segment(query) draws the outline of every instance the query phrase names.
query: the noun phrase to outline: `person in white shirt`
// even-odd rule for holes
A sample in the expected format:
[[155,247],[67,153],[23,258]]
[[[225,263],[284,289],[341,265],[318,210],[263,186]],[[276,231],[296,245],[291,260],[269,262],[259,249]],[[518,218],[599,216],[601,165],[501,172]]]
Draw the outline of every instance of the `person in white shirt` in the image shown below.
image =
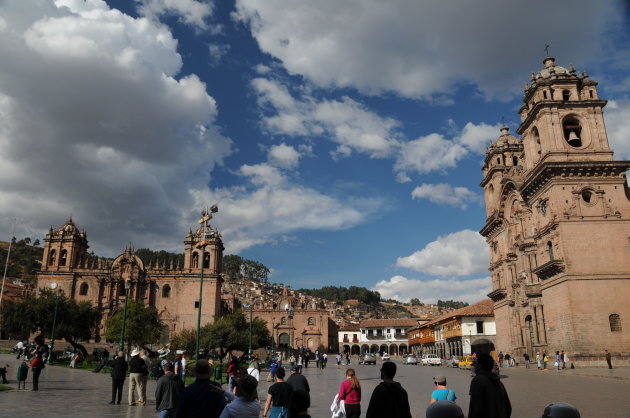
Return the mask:
[[258,369],[255,366],[254,362],[252,362],[248,368],[247,371],[247,373],[255,378],[258,383],[260,379],[260,373]]

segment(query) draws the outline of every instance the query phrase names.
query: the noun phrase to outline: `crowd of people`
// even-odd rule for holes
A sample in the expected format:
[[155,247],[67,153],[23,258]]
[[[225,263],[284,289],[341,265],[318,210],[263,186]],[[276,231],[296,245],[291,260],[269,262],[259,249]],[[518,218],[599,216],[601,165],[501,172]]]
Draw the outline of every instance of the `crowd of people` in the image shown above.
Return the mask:
[[[308,418],[311,404],[310,387],[307,377],[301,373],[310,360],[308,353],[296,353],[288,357],[288,377],[281,357],[269,358],[270,370],[267,379],[270,383],[265,399],[259,399],[258,384],[261,377],[260,362],[254,357],[246,369],[240,367],[238,358],[231,357],[226,371],[228,376],[227,391],[218,382],[211,380],[214,365],[212,360],[199,359],[189,371],[195,381],[186,387],[187,363],[185,354],[179,352],[172,362],[167,360],[168,350],[158,351],[159,357],[152,360],[146,350],[136,348],[129,353],[118,352],[112,360],[102,361],[94,371],[99,371],[105,364],[109,366],[112,385],[110,405],[122,404],[124,382],[128,378],[128,406],[147,406],[147,380],[150,374],[158,377],[155,392],[155,404],[159,418],[178,417],[252,418],[261,416],[267,418]],[[512,413],[510,399],[496,369],[494,360],[488,353],[476,356],[474,375],[470,384],[468,418],[509,418]],[[380,366],[381,382],[374,388],[365,413],[365,418],[408,418],[412,415],[407,392],[395,378],[397,370],[396,363],[387,361]],[[333,418],[361,418],[362,387],[354,368],[348,368],[330,409]],[[447,379],[443,374],[433,377],[435,387],[430,395],[426,418],[464,418],[464,413],[457,403],[457,394],[447,386]],[[28,372],[32,370],[33,390],[38,390],[39,377],[50,351],[41,340],[36,340],[33,346],[21,342],[16,346],[18,359],[25,356],[18,369],[18,389],[25,388]],[[579,412],[572,405],[555,403],[545,409],[543,418],[561,416],[579,418]],[[514,356],[501,352],[498,356],[498,363],[507,367],[516,366]],[[555,368],[565,368],[568,360],[563,352],[557,352],[553,358]],[[544,352],[536,355],[537,368],[546,369],[550,357]],[[315,352],[316,368],[326,368],[328,354]],[[339,369],[344,358],[339,354],[335,358]],[[525,363],[529,367],[529,360],[526,356]]]

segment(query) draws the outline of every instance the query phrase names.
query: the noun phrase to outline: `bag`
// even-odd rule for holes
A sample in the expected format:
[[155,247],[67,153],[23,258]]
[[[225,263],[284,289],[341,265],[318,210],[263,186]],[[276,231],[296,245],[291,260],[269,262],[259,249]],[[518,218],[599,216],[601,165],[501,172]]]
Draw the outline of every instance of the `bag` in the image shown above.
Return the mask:
[[558,367],[559,365],[558,361],[557,360],[554,364],[555,367]]
[[271,374],[270,372],[267,376],[266,380],[267,382],[271,382],[272,380]]
[[336,394],[330,408],[332,414],[332,418],[344,418],[346,417],[345,408],[345,404],[343,400],[339,400],[339,396],[340,395]]

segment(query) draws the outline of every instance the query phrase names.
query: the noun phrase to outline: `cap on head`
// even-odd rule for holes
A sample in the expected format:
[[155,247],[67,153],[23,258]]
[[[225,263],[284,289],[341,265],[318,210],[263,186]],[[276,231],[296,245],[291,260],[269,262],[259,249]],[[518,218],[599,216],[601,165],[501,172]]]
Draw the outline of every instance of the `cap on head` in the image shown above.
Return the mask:
[[132,358],[134,356],[136,356],[140,354],[140,350],[136,348],[136,349],[133,350],[131,354]]
[[446,377],[443,375],[436,375],[433,379],[435,383],[442,385],[445,385],[446,383]]
[[580,414],[578,410],[570,404],[557,402],[549,404],[544,410],[543,414],[543,418],[580,418]]
[[429,406],[426,411],[426,418],[464,418],[463,412],[459,406],[455,403],[451,401],[446,400],[442,400],[434,403]]

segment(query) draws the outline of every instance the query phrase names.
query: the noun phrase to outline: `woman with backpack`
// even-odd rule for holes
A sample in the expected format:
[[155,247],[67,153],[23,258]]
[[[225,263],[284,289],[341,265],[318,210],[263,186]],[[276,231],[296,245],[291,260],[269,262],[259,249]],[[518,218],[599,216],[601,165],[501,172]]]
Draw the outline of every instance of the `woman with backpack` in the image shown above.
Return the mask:
[[436,389],[431,394],[430,404],[434,403],[441,400],[456,401],[456,395],[454,391],[446,387],[446,377],[442,375],[438,375],[433,378]]

